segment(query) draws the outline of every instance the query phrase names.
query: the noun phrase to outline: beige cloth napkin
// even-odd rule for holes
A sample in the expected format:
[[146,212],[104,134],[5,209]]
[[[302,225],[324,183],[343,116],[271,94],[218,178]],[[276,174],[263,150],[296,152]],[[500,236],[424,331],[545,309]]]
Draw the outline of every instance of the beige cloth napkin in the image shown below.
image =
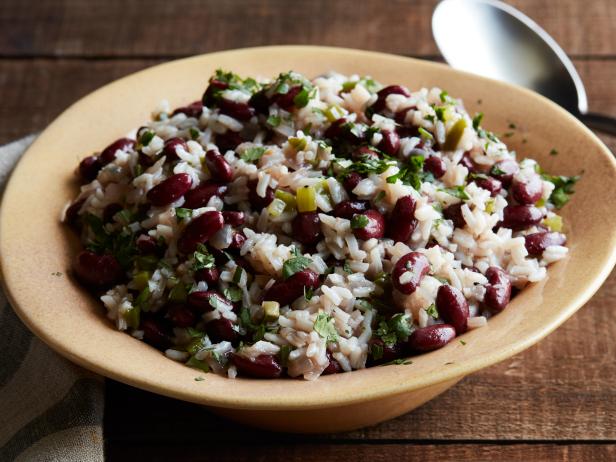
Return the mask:
[[[0,291],[0,461],[10,461],[91,462],[104,460],[103,429],[104,382],[102,378],[94,375],[74,365],[54,352],[30,333],[13,311],[4,295]],[[35,134],[1,147],[0,148],[0,191],[2,191],[13,168],[23,153],[34,140]]]

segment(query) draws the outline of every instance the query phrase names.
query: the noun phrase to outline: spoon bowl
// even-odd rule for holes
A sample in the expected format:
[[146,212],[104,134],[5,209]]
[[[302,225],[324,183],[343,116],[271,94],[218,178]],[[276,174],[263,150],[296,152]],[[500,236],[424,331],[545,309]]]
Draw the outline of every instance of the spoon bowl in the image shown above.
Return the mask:
[[519,85],[534,90],[559,104],[591,127],[616,135],[616,119],[601,115],[588,113],[587,95],[582,81],[573,64],[561,47],[534,21],[516,9],[498,0],[444,0],[437,5],[432,18],[433,34],[438,47],[446,61],[454,68]]

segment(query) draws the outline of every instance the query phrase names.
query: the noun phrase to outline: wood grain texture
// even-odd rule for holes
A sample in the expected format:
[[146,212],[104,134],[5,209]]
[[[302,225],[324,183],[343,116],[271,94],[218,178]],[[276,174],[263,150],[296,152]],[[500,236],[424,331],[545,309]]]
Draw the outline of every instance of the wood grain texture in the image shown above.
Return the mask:
[[309,461],[320,460],[336,462],[345,462],[358,459],[373,462],[383,462],[417,460],[424,462],[440,462],[444,460],[467,461],[473,462],[503,460],[509,462],[526,462],[583,461],[604,462],[613,461],[616,456],[616,445],[589,445],[569,444],[557,445],[541,444],[535,445],[515,444],[503,446],[482,444],[478,445],[460,444],[437,445],[431,444],[357,444],[324,444],[242,445],[231,450],[229,446],[211,445],[182,445],[177,447],[156,445],[140,447],[120,445],[108,446],[107,456],[110,461],[129,460],[147,460],[152,462],[174,460],[181,454],[181,460],[186,462],[207,461],[233,461],[272,462],[293,460],[298,461]]
[[[0,144],[42,129],[66,108],[76,100],[103,85],[128,74],[165,61],[164,59],[98,60],[80,59],[0,59],[0,95],[2,103],[0,107]],[[613,86],[613,80],[616,75],[616,60],[574,60],[576,66],[587,86],[590,108],[596,112],[616,115],[616,93]],[[600,135],[609,148],[616,152],[616,138]],[[204,76],[204,88],[208,77]]]
[[[110,57],[183,56],[217,50],[269,44],[317,44],[377,50],[406,55],[422,56],[438,54],[430,30],[430,18],[437,0],[390,0],[386,2],[345,0],[301,0],[290,3],[285,0],[235,0],[231,1],[209,0],[144,0],[127,2],[123,0],[38,0],[34,9],[31,3],[18,0],[4,0],[0,5],[0,56],[105,56]],[[612,0],[597,0],[586,2],[575,0],[514,0],[509,2],[530,16],[541,25],[572,55],[611,56],[615,54],[613,39],[616,34],[616,3]]]

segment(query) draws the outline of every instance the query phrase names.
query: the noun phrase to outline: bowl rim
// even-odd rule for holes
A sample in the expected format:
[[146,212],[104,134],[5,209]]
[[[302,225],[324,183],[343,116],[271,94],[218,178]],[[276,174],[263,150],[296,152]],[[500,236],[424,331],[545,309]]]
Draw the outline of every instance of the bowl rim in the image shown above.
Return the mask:
[[[109,365],[94,362],[69,346],[59,343],[30,315],[20,302],[20,294],[15,292],[7,282],[12,272],[3,251],[9,244],[0,232],[0,279],[8,300],[19,317],[34,334],[58,353],[85,368],[102,375],[149,391],[176,398],[206,405],[239,409],[283,410],[302,409],[318,409],[352,404],[401,394],[436,384],[461,378],[466,375],[509,358],[536,343],[553,331],[578,310],[601,286],[616,263],[616,246],[609,249],[592,283],[582,288],[572,300],[548,323],[542,325],[530,335],[519,339],[510,345],[492,350],[484,356],[466,358],[462,361],[421,376],[415,376],[408,380],[392,381],[371,389],[364,387],[360,392],[348,397],[337,393],[315,399],[305,399],[295,396],[262,397],[245,399],[236,396],[228,399],[220,396],[213,398],[205,392],[198,393],[191,389],[180,388],[172,389],[160,383],[147,380],[143,377],[135,377],[124,371],[113,370]],[[7,184],[0,209],[0,226],[7,222],[7,195],[22,173],[23,159],[40,149],[41,139],[67,116],[79,111],[89,100],[102,93],[110,91],[133,80],[138,80],[153,70],[177,66],[190,62],[206,59],[211,60],[219,56],[249,53],[268,53],[289,52],[309,54],[314,53],[341,53],[358,58],[369,57],[413,65],[442,72],[450,72],[465,78],[488,82],[505,90],[522,93],[527,97],[548,105],[575,124],[609,161],[616,172],[616,162],[608,148],[586,127],[564,109],[540,95],[526,89],[461,71],[454,70],[443,64],[384,53],[345,48],[301,45],[283,45],[245,48],[203,54],[159,64],[128,75],[103,86],[76,101],[57,117],[34,142],[20,160]],[[386,367],[401,368],[405,366],[392,365]],[[357,374],[363,371],[355,371],[347,375]],[[318,380],[329,380],[327,376]]]

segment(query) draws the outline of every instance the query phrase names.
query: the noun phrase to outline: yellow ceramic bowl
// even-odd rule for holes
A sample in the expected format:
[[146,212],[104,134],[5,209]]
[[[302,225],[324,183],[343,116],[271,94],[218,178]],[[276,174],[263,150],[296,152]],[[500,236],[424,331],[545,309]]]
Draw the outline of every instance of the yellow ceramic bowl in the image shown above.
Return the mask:
[[[378,53],[342,49],[292,46],[247,49],[205,55],[157,66],[111,83],[79,101],[59,116],[35,142],[14,172],[4,197],[0,226],[0,248],[4,284],[14,308],[31,330],[57,352],[90,370],[146,390],[208,406],[216,412],[255,426],[294,432],[327,432],[358,428],[401,415],[431,399],[468,374],[517,354],[551,332],[582,306],[599,287],[614,265],[616,232],[616,163],[607,149],[588,129],[558,106],[529,91],[457,71],[442,65]],[[228,379],[208,373],[203,381],[195,381],[200,372],[174,362],[146,344],[114,329],[105,317],[102,305],[78,286],[70,276],[70,262],[78,246],[77,240],[59,221],[61,207],[77,193],[73,172],[79,160],[148,120],[150,112],[162,98],[177,106],[199,99],[212,72],[219,66],[246,75],[270,76],[293,69],[311,77],[332,69],[347,74],[369,74],[384,84],[401,83],[413,89],[435,85],[464,100],[469,112],[484,111],[486,127],[498,133],[506,132],[513,121],[517,127],[516,134],[506,140],[521,156],[535,157],[548,172],[569,175],[585,172],[570,203],[563,210],[571,256],[549,268],[549,278],[522,291],[504,312],[490,320],[488,326],[463,335],[466,345],[456,341],[437,351],[413,358],[411,365],[393,365],[322,377],[316,381]],[[554,147],[560,154],[549,156]]]

